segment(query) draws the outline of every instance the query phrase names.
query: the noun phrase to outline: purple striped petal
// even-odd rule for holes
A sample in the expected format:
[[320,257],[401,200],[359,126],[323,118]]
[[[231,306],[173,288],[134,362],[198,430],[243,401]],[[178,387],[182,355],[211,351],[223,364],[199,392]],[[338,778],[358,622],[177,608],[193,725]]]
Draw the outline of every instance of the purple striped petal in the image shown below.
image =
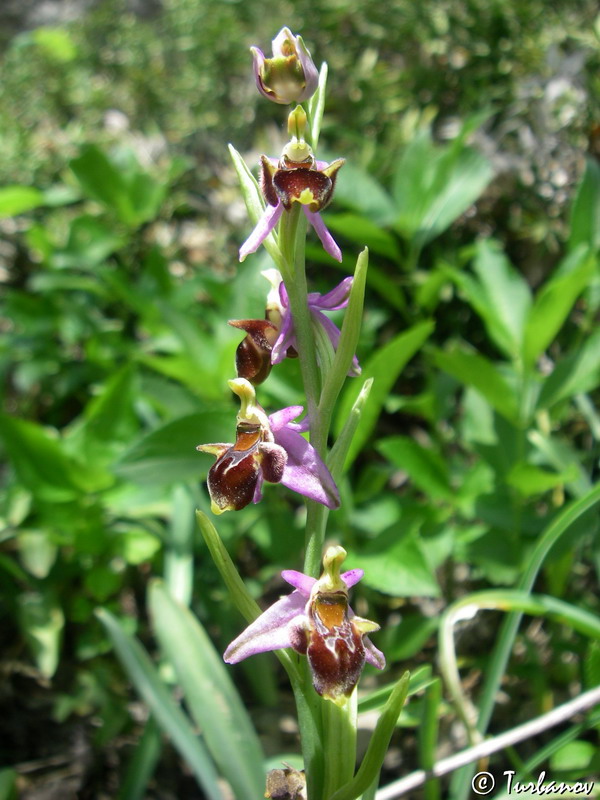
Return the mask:
[[275,412],[269,416],[269,421],[272,432],[275,433],[288,425],[303,412],[304,408],[303,406],[290,406]]
[[375,647],[367,636],[363,636],[363,643],[365,650],[365,660],[374,667],[381,670],[385,668],[386,664],[386,660],[384,654],[379,649]]
[[314,448],[298,432],[286,427],[274,433],[276,443],[281,445],[287,452],[288,458],[281,481],[285,486],[330,508],[337,508],[340,504],[339,492],[330,472]]
[[292,586],[308,599],[312,589],[316,581],[316,579],[295,570],[285,570],[280,573],[284,580]]
[[272,231],[277,223],[283,211],[283,205],[280,203],[276,206],[267,205],[257,224],[246,241],[244,242],[239,251],[239,261],[243,262],[248,255],[255,252],[262,243]]
[[283,597],[271,606],[244,630],[227,648],[223,657],[226,663],[234,664],[252,655],[273,650],[291,647],[290,634],[290,629],[304,622],[306,599],[299,591],[294,591],[290,595]]
[[341,574],[341,578],[346,584],[348,588],[350,588],[359,582],[363,578],[364,574],[364,570],[360,569],[352,569],[354,570],[347,571]]
[[316,293],[309,293],[308,298],[309,306],[313,307],[319,310],[338,310],[344,308],[348,305],[348,301],[353,281],[353,277],[349,276],[344,279],[331,291],[323,295]]
[[325,250],[338,262],[342,262],[342,254],[339,247],[328,230],[318,212],[311,212],[308,207],[303,205],[302,208],[308,220],[314,229],[321,241]]

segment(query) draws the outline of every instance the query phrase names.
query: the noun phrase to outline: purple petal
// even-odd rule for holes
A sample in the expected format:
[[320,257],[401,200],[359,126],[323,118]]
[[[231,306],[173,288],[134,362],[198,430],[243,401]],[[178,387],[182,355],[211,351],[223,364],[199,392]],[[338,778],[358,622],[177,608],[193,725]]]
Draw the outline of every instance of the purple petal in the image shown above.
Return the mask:
[[303,205],[302,208],[308,220],[316,232],[322,243],[325,250],[338,262],[342,262],[342,254],[340,249],[328,230],[318,212],[311,212],[308,207]]
[[309,305],[314,307],[319,310],[338,310],[344,308],[348,305],[348,301],[353,281],[353,276],[348,276],[343,280],[331,291],[323,295],[312,293],[308,295]]
[[252,501],[255,504],[259,503],[262,499],[263,496],[262,491],[262,487],[264,479],[263,478],[262,473],[259,472]]
[[288,459],[281,482],[285,486],[330,508],[337,508],[340,504],[339,492],[330,472],[316,451],[298,432],[287,427],[281,429],[274,434],[276,442],[285,448],[288,454]]
[[380,650],[375,647],[367,636],[363,636],[363,644],[365,648],[365,661],[378,669],[384,669],[386,665],[386,660],[384,655]]
[[364,570],[360,569],[354,569],[345,572],[341,574],[341,578],[346,584],[348,588],[350,588],[359,582],[363,578],[364,574]]
[[264,97],[270,98],[270,96],[267,92],[262,82],[261,73],[264,65],[265,59],[264,53],[258,47],[252,47],[250,48],[253,58],[253,68],[256,84],[259,91]]
[[296,40],[296,47],[298,55],[304,74],[305,84],[305,88],[298,98],[298,102],[302,102],[310,98],[318,88],[319,74],[310,54],[303,42],[302,38],[299,35]]
[[276,206],[267,205],[263,213],[254,229],[248,238],[241,247],[239,253],[239,261],[242,262],[249,254],[254,253],[272,231],[277,223],[283,211],[283,205],[280,203]]
[[292,315],[287,309],[283,316],[279,335],[272,349],[271,358],[271,364],[279,364],[286,356],[289,347],[295,347],[296,341]]
[[269,423],[274,434],[285,427],[302,413],[304,408],[303,406],[290,406],[274,413],[269,416]]
[[283,570],[281,575],[285,581],[291,585],[307,598],[309,598],[312,589],[316,581],[316,579],[295,570]]
[[[292,627],[303,621],[306,602],[306,598],[297,590],[288,595],[281,598],[271,606],[244,630],[227,648],[223,657],[226,663],[236,663],[254,654],[285,648],[291,646],[289,628],[290,623],[294,622]],[[297,616],[302,619],[296,621]]]

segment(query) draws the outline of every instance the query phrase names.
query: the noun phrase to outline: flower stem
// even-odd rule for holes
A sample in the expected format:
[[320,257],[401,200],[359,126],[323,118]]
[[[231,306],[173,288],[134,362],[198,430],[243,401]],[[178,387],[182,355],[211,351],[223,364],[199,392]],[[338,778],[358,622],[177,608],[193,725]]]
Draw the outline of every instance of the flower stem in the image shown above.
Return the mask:
[[288,294],[290,309],[294,322],[298,354],[307,402],[307,408],[312,428],[320,394],[320,378],[317,364],[315,342],[310,313],[308,306],[305,260],[306,219],[298,203],[293,203],[290,211],[283,212],[279,225],[279,245],[283,256],[284,268],[282,275]]

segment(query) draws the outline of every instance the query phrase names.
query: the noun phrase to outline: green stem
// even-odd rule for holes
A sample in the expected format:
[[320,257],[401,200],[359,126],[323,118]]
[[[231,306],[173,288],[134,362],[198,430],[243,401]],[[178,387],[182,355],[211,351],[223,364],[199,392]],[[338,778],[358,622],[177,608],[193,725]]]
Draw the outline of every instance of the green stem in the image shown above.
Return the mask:
[[298,203],[293,203],[290,211],[284,211],[281,218],[279,230],[279,243],[285,267],[282,275],[288,295],[290,310],[293,318],[300,366],[307,402],[307,408],[311,423],[311,432],[313,426],[320,393],[320,379],[316,356],[315,340],[307,298],[308,293],[306,280],[305,257],[306,219]]
[[325,774],[323,798],[327,800],[334,792],[352,780],[354,775],[357,729],[357,694],[355,689],[343,708],[330,701],[324,701],[322,711],[325,751],[327,755],[325,762]]

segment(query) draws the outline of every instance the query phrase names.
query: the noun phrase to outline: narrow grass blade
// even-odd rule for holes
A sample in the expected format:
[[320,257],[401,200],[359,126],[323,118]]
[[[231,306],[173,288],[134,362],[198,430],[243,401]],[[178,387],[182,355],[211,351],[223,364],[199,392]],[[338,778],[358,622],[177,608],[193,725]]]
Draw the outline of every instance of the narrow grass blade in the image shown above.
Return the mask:
[[191,724],[181,709],[174,701],[168,688],[161,680],[149,656],[139,642],[133,637],[125,632],[115,617],[104,609],[98,609],[96,614],[104,626],[133,684],[143,699],[149,706],[154,716],[189,766],[209,800],[223,800],[223,796],[219,788],[217,772],[211,759],[202,742],[194,732]]
[[155,580],[149,586],[149,605],[155,632],[165,656],[173,666],[184,693],[185,700],[195,721],[202,731],[205,742],[220,771],[231,785],[237,800],[255,800],[264,790],[263,755],[261,747],[251,722],[222,660],[202,626],[189,610],[175,600],[161,581]]
[[147,723],[141,739],[134,752],[127,769],[126,775],[116,800],[142,800],[146,795],[147,785],[153,774],[160,757],[162,746],[160,729],[151,715]]

